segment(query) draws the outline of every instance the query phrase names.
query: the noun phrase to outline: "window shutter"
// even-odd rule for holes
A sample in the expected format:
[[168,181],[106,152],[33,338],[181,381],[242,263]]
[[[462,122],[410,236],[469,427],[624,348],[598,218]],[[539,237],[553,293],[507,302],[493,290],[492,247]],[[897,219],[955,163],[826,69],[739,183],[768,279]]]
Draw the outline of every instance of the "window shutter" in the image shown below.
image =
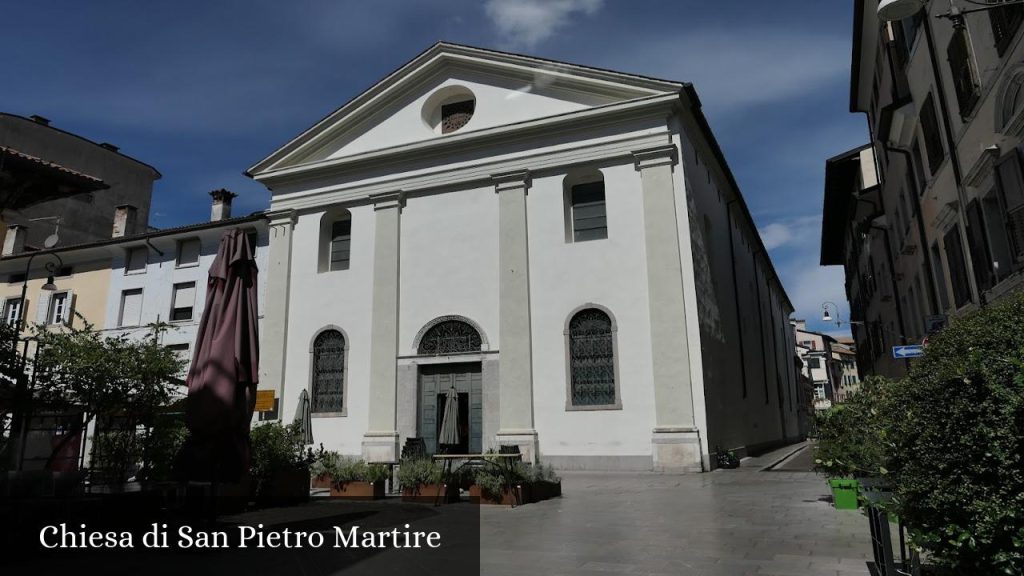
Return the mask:
[[63,313],[60,322],[70,325],[74,317],[73,315],[74,295],[73,290],[66,290],[66,299]]
[[178,308],[193,307],[195,300],[195,283],[190,283],[192,284],[180,285],[175,288],[173,307]]
[[939,130],[933,95],[929,94],[921,108],[920,115],[920,123],[925,142],[926,151],[930,170],[933,176],[945,157],[945,152],[941,136]]
[[122,293],[122,306],[121,311],[120,326],[138,326],[141,321],[142,290],[127,290]]
[[44,324],[48,323],[50,296],[45,292],[41,292],[40,295],[37,307],[36,323]]
[[183,240],[179,245],[178,266],[198,263],[200,251],[200,241],[196,239]]
[[126,272],[141,272],[146,270],[148,251],[146,247],[134,247],[129,249],[127,261]]
[[972,111],[978,100],[978,89],[972,64],[970,50],[965,29],[958,27],[947,49],[947,54],[950,66],[961,117],[967,117]]

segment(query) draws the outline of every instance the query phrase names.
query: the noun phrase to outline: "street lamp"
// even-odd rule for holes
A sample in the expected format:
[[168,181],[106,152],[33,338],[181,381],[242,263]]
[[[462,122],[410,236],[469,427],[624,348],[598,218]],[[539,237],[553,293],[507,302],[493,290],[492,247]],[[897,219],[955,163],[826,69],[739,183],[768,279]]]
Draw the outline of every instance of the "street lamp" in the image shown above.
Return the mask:
[[[864,323],[861,321],[843,321],[839,319],[839,306],[830,301],[827,301],[822,304],[822,321],[828,323],[834,322],[837,326],[841,326],[843,324],[862,326]],[[834,317],[830,310],[830,306],[834,313]]]
[[[19,335],[24,330],[25,326],[26,303],[29,275],[33,259],[40,254],[34,253],[29,256],[26,268],[21,293],[20,309],[19,313],[18,330]],[[56,253],[43,254],[51,256],[57,259],[58,264],[48,261],[45,265],[48,274],[46,283],[42,285],[41,289],[50,292],[56,291],[57,287],[54,282],[54,276],[63,266],[63,259]]]

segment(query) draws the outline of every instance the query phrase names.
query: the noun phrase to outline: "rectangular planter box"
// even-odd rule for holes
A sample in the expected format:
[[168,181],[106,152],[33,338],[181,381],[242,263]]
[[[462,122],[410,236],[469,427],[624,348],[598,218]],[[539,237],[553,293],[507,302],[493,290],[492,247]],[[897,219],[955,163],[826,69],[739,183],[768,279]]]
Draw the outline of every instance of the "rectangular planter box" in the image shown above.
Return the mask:
[[856,479],[847,478],[829,479],[829,484],[831,488],[833,496],[834,508],[841,510],[856,510],[858,507],[858,500],[859,484]]
[[561,496],[561,482],[555,482],[539,481],[531,484],[531,493],[533,502],[537,502]]
[[312,488],[319,489],[330,489],[332,481],[330,476],[326,474],[321,474],[312,478]]
[[[459,496],[458,488],[454,486],[433,484],[419,486],[415,488],[403,488],[402,495],[402,501],[407,502],[427,503],[432,504],[436,501],[439,503],[444,503],[459,502]],[[440,499],[437,495],[441,495]]]
[[518,485],[513,489],[518,491],[519,495],[519,502],[517,503],[512,492],[504,488],[500,499],[492,499],[483,494],[481,487],[475,484],[470,487],[469,493],[472,502],[487,505],[499,505],[510,506],[530,503],[536,501],[533,497],[532,491],[529,484]]
[[256,498],[257,502],[265,506],[272,506],[291,505],[308,501],[310,496],[310,490],[311,480],[308,468],[276,470],[264,481]]
[[343,485],[331,485],[330,490],[330,494],[331,498],[336,498],[352,500],[377,500],[385,498],[385,489],[384,482],[380,481],[372,483],[359,481],[361,482],[350,482]]

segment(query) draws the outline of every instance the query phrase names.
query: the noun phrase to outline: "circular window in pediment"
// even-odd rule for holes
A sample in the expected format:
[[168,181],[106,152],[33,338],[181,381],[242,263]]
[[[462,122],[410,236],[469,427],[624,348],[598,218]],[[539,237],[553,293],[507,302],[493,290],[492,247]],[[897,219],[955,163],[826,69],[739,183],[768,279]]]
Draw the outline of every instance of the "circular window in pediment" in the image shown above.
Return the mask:
[[424,104],[422,114],[425,123],[435,134],[448,134],[461,129],[467,125],[473,117],[476,106],[476,97],[467,87],[455,85],[442,88],[433,93]]

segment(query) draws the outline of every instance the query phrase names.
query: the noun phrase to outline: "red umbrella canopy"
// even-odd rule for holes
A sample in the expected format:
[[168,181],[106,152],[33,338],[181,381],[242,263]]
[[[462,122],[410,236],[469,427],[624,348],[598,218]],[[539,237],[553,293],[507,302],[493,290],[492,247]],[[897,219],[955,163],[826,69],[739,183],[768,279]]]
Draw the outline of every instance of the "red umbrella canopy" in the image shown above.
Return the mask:
[[249,428],[254,408],[259,362],[257,295],[257,268],[248,236],[237,229],[224,231],[218,251],[209,272],[205,306],[198,330],[192,365],[187,377],[188,395],[186,414],[191,435],[190,478],[197,479],[237,480],[249,467]]

